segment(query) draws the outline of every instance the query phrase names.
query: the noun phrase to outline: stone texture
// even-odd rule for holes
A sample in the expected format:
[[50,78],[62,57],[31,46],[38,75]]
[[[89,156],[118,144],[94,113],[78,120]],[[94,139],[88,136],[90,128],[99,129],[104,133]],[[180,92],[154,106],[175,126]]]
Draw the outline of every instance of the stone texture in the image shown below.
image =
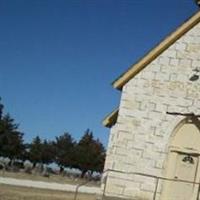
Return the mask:
[[200,114],[200,80],[192,82],[188,79],[197,72],[193,71],[200,68],[200,23],[183,36],[158,57],[124,86],[123,88],[117,123],[112,127],[109,142],[105,166],[105,170],[109,169],[122,171],[125,173],[107,173],[106,195],[130,199],[138,197],[151,200],[155,187],[155,179],[140,176],[127,175],[127,173],[136,172],[145,173],[157,176],[162,176],[165,169],[164,163],[166,159],[168,151],[168,142],[175,126],[184,118],[181,116],[175,116],[167,115],[166,112],[192,112]]

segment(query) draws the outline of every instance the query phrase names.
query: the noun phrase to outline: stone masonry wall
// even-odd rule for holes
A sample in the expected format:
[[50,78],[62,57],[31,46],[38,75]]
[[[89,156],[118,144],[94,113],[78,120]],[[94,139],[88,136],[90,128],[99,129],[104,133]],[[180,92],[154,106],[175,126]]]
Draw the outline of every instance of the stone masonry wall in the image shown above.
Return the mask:
[[166,112],[175,112],[190,113],[188,112],[200,113],[200,79],[193,82],[189,80],[191,76],[198,72],[192,71],[197,68],[200,69],[200,24],[198,24],[158,57],[123,87],[118,119],[116,125],[112,127],[106,160],[105,169],[111,169],[125,172],[126,173],[109,172],[107,181],[106,194],[110,196],[114,196],[132,199],[137,196],[144,199],[151,200],[155,186],[155,180],[151,178],[146,178],[129,174],[131,172],[138,172],[161,176],[163,175],[165,167],[165,162],[168,152],[168,142],[175,127],[184,117],[167,115]]

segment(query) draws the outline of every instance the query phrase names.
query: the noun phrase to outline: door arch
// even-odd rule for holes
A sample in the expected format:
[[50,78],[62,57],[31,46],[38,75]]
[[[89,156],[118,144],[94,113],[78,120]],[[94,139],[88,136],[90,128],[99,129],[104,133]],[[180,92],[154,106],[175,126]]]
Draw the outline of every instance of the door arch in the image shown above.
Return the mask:
[[198,186],[190,183],[180,182],[182,180],[193,182],[198,182],[200,175],[199,165],[200,145],[200,122],[195,118],[186,118],[177,125],[172,134],[169,143],[169,150],[168,155],[165,172],[165,177],[176,180],[178,181],[163,181],[163,190],[161,194],[161,200],[196,200],[197,193],[198,189]]

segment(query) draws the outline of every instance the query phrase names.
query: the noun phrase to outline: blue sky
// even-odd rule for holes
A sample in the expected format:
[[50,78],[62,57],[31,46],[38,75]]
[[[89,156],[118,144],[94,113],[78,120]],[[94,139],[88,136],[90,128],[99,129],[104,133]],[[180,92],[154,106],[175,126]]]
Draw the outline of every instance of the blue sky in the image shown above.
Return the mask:
[[75,139],[79,139],[86,129],[90,128],[103,143],[107,145],[109,130],[101,126],[101,122],[105,115],[118,106],[120,98],[120,92],[113,89],[110,83],[173,30],[198,10],[192,0],[170,0],[166,1],[156,0],[31,0],[0,0],[0,95],[6,108],[6,112],[10,113],[20,125],[20,129],[25,133],[25,141],[31,141],[37,134],[44,138],[51,139],[65,132],[70,132]]

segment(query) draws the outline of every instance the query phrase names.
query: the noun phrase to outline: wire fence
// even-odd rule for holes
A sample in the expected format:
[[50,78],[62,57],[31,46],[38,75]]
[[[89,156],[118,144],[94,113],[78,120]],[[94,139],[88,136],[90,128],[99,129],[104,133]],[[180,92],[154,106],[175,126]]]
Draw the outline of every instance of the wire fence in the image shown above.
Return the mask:
[[[128,172],[108,169],[103,172],[102,177],[102,184],[101,193],[97,192],[98,200],[107,200],[108,198],[111,193],[109,193],[109,178],[113,177],[118,179],[119,177],[119,183],[120,181],[120,177],[124,180],[126,180],[126,177],[130,177],[130,181],[134,181],[134,178],[138,176],[143,178],[137,180],[142,180],[141,184],[146,183],[147,183],[149,179],[154,179],[154,181],[149,181],[153,184],[151,190],[151,200],[159,200],[162,192],[161,191],[161,187],[165,182],[169,183],[173,182],[173,183],[175,187],[179,184],[180,193],[185,193],[185,190],[193,188],[193,193],[192,200],[200,200],[200,182],[191,181],[178,179],[176,178],[173,179],[160,176],[157,176],[143,173],[133,172]],[[94,181],[89,179],[75,186],[75,188],[71,194],[74,197],[69,199],[78,200],[86,200],[86,197],[83,197],[83,191],[87,191],[82,187],[87,186],[88,192],[91,188],[91,185],[95,185],[91,183]],[[96,199],[96,197],[95,192],[91,193],[91,192],[87,193],[93,197],[90,199]],[[184,197],[186,199],[174,198],[176,200],[188,200],[188,199]],[[100,187],[98,190],[98,187],[93,187],[97,190],[95,191],[100,191]],[[130,189],[134,191],[134,186]],[[189,187],[192,185],[194,187]],[[131,187],[131,184],[128,186]],[[4,174],[3,170],[2,173]],[[122,178],[125,177],[124,179]]]
[[151,175],[143,173],[131,172],[127,172],[115,170],[107,169],[109,170],[104,171],[103,176],[104,176],[106,172],[106,176],[103,191],[101,200],[105,200],[106,198],[106,193],[107,183],[109,175],[110,172],[114,172],[116,173],[130,175],[134,175],[142,177],[146,177],[151,178],[155,180],[155,185],[152,197],[152,200],[157,200],[160,198],[156,198],[160,195],[160,191],[158,191],[159,184],[164,181],[171,182],[173,182],[177,184],[193,184],[191,185],[196,186],[196,193],[194,198],[192,199],[199,200],[200,192],[200,182],[195,182],[186,180],[178,179],[173,179],[159,176]]
[[85,182],[77,185],[75,191],[74,196],[74,200],[77,200],[79,192],[79,190],[82,186],[86,186],[87,184],[91,182],[91,180],[88,180]]

